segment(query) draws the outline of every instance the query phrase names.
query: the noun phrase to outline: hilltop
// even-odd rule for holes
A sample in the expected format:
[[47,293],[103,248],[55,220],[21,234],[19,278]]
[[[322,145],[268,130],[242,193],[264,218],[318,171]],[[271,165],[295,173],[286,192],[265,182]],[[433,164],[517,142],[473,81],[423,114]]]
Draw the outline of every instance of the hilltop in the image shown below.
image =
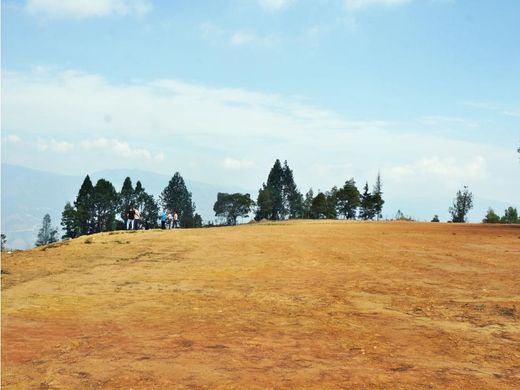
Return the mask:
[[2,388],[167,388],[176,387],[243,388],[362,387],[510,389],[520,382],[520,284],[520,228],[516,226],[469,225],[391,222],[300,221],[250,224],[236,227],[186,230],[103,233],[2,256]]

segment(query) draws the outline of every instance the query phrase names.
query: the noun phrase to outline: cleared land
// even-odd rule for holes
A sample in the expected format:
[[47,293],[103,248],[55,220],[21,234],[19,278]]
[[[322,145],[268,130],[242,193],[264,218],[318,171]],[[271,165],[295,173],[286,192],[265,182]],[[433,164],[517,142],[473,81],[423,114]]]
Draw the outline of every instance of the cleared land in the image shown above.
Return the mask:
[[34,250],[2,255],[2,388],[238,388],[448,388],[491,389],[520,388],[520,228],[512,226],[308,221],[209,229],[100,234]]

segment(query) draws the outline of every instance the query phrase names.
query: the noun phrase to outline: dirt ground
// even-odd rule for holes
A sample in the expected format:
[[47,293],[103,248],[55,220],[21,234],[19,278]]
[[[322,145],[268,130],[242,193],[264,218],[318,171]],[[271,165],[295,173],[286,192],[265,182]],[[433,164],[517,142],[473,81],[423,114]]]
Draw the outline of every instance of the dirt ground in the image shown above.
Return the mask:
[[116,232],[84,237],[64,243],[2,256],[2,389],[61,389],[244,388],[489,389],[520,388],[520,226],[504,226],[390,222],[307,221],[252,224],[229,228],[135,232]]

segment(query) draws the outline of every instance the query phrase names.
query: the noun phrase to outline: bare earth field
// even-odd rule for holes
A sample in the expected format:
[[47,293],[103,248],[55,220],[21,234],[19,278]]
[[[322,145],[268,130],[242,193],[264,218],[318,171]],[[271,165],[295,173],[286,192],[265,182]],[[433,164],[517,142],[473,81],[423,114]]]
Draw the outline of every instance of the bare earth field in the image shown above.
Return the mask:
[[497,389],[520,388],[520,227],[386,222],[305,221],[243,225],[239,227],[189,230],[105,233],[60,244],[2,256],[2,388],[58,389],[249,388],[322,388]]

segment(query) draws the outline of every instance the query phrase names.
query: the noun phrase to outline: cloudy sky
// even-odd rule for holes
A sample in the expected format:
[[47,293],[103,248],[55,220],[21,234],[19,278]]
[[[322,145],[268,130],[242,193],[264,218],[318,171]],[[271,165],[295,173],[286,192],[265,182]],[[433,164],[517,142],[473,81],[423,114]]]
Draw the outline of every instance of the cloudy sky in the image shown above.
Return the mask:
[[185,177],[203,182],[238,186],[253,192],[261,185],[276,158],[289,161],[300,189],[327,190],[353,176],[359,184],[373,181],[380,170],[387,199],[420,199],[426,203],[440,200],[449,205],[457,189],[467,184],[478,197],[518,205],[520,162],[516,149],[520,144],[520,1],[514,0],[234,0],[190,1],[131,0],[6,0],[2,4],[2,162],[62,173],[78,175],[109,168],[135,168],[168,174],[178,171]]

